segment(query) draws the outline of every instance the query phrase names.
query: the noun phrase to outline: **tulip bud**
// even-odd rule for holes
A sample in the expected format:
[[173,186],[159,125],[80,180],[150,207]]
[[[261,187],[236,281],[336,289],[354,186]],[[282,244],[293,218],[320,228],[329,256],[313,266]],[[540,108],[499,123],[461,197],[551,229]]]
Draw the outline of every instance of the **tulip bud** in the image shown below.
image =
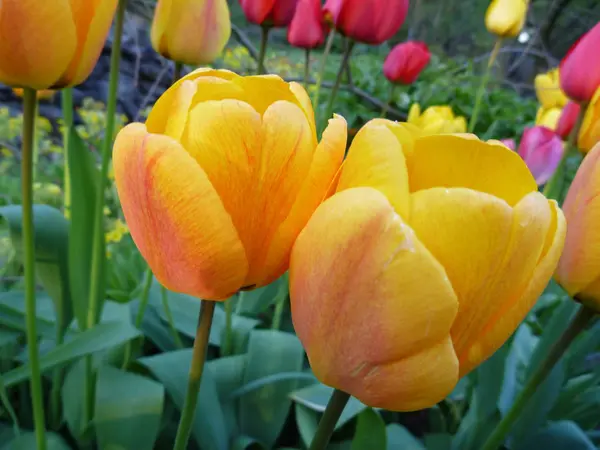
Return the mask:
[[600,247],[600,145],[596,145],[584,159],[568,191],[563,207],[568,225],[565,246],[555,276],[556,281],[573,297],[600,312],[600,258],[598,258]]
[[556,127],[562,111],[560,107],[554,107],[546,109],[541,105],[537,112],[535,121],[535,125],[542,126],[554,130]]
[[428,64],[431,56],[428,48],[425,43],[416,41],[407,41],[394,47],[386,58],[383,69],[385,76],[393,83],[410,84],[414,82],[422,71]]
[[583,152],[587,152],[597,144],[600,140],[600,87],[587,107],[579,134],[578,139],[578,146]]
[[315,48],[323,44],[327,28],[325,23],[320,0],[299,0],[293,19],[288,29],[287,37],[290,44],[296,47],[308,49]]
[[503,38],[510,37],[516,37],[521,31],[525,22],[529,0],[492,0],[492,1],[486,12],[485,21],[486,27],[489,32]]
[[37,89],[57,89],[80,84],[89,76],[99,57],[109,30],[118,0],[76,0],[55,2],[15,0],[1,0],[0,6],[0,82],[13,86]]
[[115,142],[113,160],[116,185],[131,236],[158,280],[168,289],[211,300],[223,300],[239,290],[265,286],[287,271],[292,244],[314,210],[326,196],[345,153],[347,133],[345,120],[338,116],[330,121],[320,143],[317,142],[313,110],[307,94],[299,84],[285,82],[277,76],[259,76],[241,77],[231,72],[199,69],[180,79],[160,97],[149,114],[146,124],[134,123],[120,131]]
[[539,126],[534,127],[525,128],[518,148],[518,153],[523,159],[534,176],[537,184],[542,185],[548,181],[557,168],[560,162],[564,151],[563,144],[559,136],[551,130],[545,127]]
[[567,140],[575,124],[580,111],[580,106],[577,102],[570,101],[563,109],[555,130],[556,134],[558,134],[563,140]]
[[227,43],[231,33],[231,26],[229,10],[226,0],[159,0],[157,4],[151,30],[151,40],[154,49],[163,56],[179,63],[194,65],[208,64],[218,57]]
[[503,139],[499,141],[508,148],[512,150],[514,150],[516,149],[516,145],[515,140],[511,138],[506,138],[508,139]]
[[560,75],[558,69],[554,69],[544,74],[538,74],[535,78],[534,83],[537,97],[539,101],[544,109],[549,109],[557,107],[561,108],[566,105],[568,99],[560,87]]
[[287,27],[291,22],[293,18],[298,0],[239,0],[241,6],[248,21],[255,24],[260,25],[278,27]]
[[560,63],[560,75],[561,87],[568,97],[577,102],[589,102],[598,88],[600,88],[600,58],[598,58],[598,50],[600,47],[600,22],[580,38],[569,50]]
[[374,45],[378,45],[394,36],[405,21],[408,11],[409,4],[408,0],[327,0],[324,6],[324,10],[336,29],[346,36],[356,41]]
[[472,135],[448,135],[420,136],[404,124],[377,119],[364,126],[354,138],[334,189],[336,193],[318,207],[294,245],[290,267],[290,291],[293,325],[306,350],[313,371],[321,382],[351,394],[369,406],[404,411],[430,407],[450,393],[457,381],[492,355],[514,332],[545,288],[556,267],[564,242],[566,224],[558,205],[539,193],[534,179],[519,155],[496,142],[483,143]]

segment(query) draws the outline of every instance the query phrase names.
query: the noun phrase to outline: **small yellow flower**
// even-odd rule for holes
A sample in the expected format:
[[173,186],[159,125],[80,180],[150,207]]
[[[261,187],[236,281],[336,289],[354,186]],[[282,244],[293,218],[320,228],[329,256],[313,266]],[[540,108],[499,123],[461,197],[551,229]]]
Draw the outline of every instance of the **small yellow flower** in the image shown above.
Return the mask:
[[414,103],[410,108],[407,122],[416,126],[422,130],[426,134],[443,134],[466,133],[467,129],[466,119],[462,116],[455,116],[451,107],[447,105],[434,106],[428,107],[421,115],[421,109],[419,103]]

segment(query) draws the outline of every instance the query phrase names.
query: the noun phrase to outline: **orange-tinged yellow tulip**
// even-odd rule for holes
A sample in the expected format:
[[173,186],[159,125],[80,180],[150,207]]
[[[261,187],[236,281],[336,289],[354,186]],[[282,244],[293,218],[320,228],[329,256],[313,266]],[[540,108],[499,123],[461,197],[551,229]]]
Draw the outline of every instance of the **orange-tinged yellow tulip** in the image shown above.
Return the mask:
[[428,107],[421,115],[421,109],[419,103],[414,103],[410,108],[407,122],[416,126],[422,130],[426,134],[466,133],[467,129],[466,119],[462,116],[455,116],[451,107],[447,105],[434,106]]
[[537,184],[519,155],[498,142],[482,142],[472,135],[445,135],[421,136],[408,126],[380,119],[369,122],[356,136],[343,165],[334,195],[320,205],[294,244],[290,267],[290,286],[293,326],[306,349],[314,374],[324,383],[352,394],[369,406],[403,411],[427,408],[447,396],[459,379],[489,357],[508,339],[534,304],[552,275],[563,247],[566,224],[560,208],[537,191]]
[[[51,100],[54,96],[56,94],[56,90],[46,89],[48,90],[40,90],[36,91],[37,99],[40,100]],[[24,90],[21,88],[12,88],[13,92],[17,97],[22,98],[24,94]]]
[[563,206],[568,225],[565,248],[560,260],[555,276],[556,281],[563,286],[568,293],[582,302],[600,312],[600,144],[597,144],[585,157],[570,187]]
[[559,68],[554,69],[547,72],[548,73],[539,74],[535,77],[534,84],[537,98],[544,109],[551,109],[556,107],[561,108],[567,104],[569,100],[560,87],[560,79]]
[[600,140],[600,87],[594,95],[587,108],[578,138],[578,146],[582,151],[586,152],[592,149]]
[[210,63],[219,56],[230,38],[231,30],[231,25],[229,9],[226,0],[159,0],[157,4],[151,30],[151,41],[155,50],[165,57],[184,64],[197,65]]
[[503,38],[510,37],[516,37],[521,31],[525,22],[529,0],[492,0],[486,12],[485,19],[485,25],[489,32]]
[[59,88],[76,85],[84,81],[90,74],[99,57],[109,30],[118,0],[56,0],[50,1],[28,0],[1,0],[0,6],[0,81],[8,85],[38,89]]
[[556,107],[549,108],[547,109],[542,106],[541,105],[537,112],[535,121],[535,125],[543,126],[552,130],[556,129],[558,122],[562,113],[562,108]]
[[116,184],[130,233],[158,280],[169,289],[212,300],[222,300],[239,290],[266,285],[287,271],[292,243],[315,209],[326,196],[344,157],[347,134],[345,119],[338,116],[331,120],[319,144],[316,138],[314,116],[309,98],[301,85],[285,82],[277,76],[259,76],[241,77],[229,71],[197,70],[181,79],[161,96],[150,113],[146,124],[131,124],[120,132],[115,143],[113,158]]

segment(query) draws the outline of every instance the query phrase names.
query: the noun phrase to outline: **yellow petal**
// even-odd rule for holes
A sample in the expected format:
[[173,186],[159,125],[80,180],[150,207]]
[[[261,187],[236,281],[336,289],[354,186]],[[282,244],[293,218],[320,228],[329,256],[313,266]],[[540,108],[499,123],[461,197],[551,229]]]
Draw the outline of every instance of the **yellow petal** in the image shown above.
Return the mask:
[[278,76],[274,75],[260,75],[254,76],[239,77],[233,81],[246,92],[247,98],[247,102],[257,111],[262,115],[275,101],[285,101],[295,105],[305,112],[306,105],[303,105],[297,96],[298,89],[294,88],[295,92],[293,92],[291,86]]
[[56,83],[68,66],[76,50],[77,38],[69,0],[44,1],[34,0],[1,0],[0,6],[0,81],[8,85],[42,89],[46,89]]
[[372,188],[352,188],[336,194],[320,206],[298,238],[292,252],[290,272],[290,286],[292,313],[295,329],[306,350],[314,372],[322,382],[350,393],[371,406],[400,410],[420,409],[434,404],[450,392],[457,380],[457,361],[447,337],[457,309],[456,297],[443,269],[413,231],[396,213],[384,195]]
[[248,268],[244,250],[230,217],[205,173],[176,141],[165,136],[148,134],[143,124],[131,124],[120,132],[114,146],[114,167],[116,184],[125,217],[134,241],[159,281],[169,289],[212,300],[225,299],[242,287]]
[[411,123],[395,122],[384,119],[374,119],[369,123],[384,125],[394,134],[401,145],[403,154],[407,160],[413,155],[415,140],[423,135],[423,131],[419,128]]
[[513,206],[527,194],[538,190],[536,182],[526,165],[517,153],[500,144],[482,142],[471,138],[453,135],[434,135],[417,139],[413,156],[409,162],[408,168],[411,192],[436,187],[463,187],[497,196]]
[[395,209],[403,218],[408,219],[409,202],[408,179],[405,157],[400,144],[395,136],[386,125],[380,121],[367,123],[356,135],[351,146],[344,164],[337,189],[338,192],[355,187],[372,187],[385,194]]
[[408,113],[407,122],[411,124],[416,124],[418,121],[421,114],[421,109],[419,104],[417,103],[413,103],[410,108]]
[[492,0],[492,1],[486,12],[485,19],[485,23],[488,31],[500,37],[516,37],[520,32],[525,22],[528,4],[528,0]]
[[314,141],[317,142],[316,129],[315,118],[311,100],[303,86],[300,84],[292,81],[289,85],[291,91],[296,97],[298,102],[305,114],[313,132],[314,137]]

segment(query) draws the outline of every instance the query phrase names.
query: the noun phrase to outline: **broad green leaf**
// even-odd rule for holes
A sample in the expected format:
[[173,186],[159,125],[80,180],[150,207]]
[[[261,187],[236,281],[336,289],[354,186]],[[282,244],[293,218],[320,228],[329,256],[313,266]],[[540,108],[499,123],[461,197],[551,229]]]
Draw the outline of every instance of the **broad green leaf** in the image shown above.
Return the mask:
[[[7,443],[0,447],[0,450],[31,450],[36,448],[36,435],[32,432],[23,432],[20,436],[15,438]],[[46,431],[46,450],[69,450],[71,449],[63,439],[62,437],[55,433]]]
[[0,348],[1,350],[4,346],[16,344],[20,336],[22,336],[22,332],[14,331],[7,329],[0,329]]
[[[152,341],[161,351],[166,352],[172,351],[177,349],[171,334],[160,317],[154,306],[148,305],[145,311],[141,326],[141,330],[145,337]],[[128,303],[131,307],[134,316],[137,314],[139,306],[139,301],[137,300]]]
[[246,436],[240,436],[235,439],[231,447],[231,450],[263,450],[264,448],[259,442],[254,439],[250,437]]
[[[90,282],[95,214],[95,206],[100,177],[94,156],[79,136],[73,127],[69,130],[68,145],[69,172],[71,187],[69,240],[68,244],[70,285],[73,298],[73,305],[74,313],[80,328],[85,329],[90,291]],[[100,282],[98,288],[102,294],[98,297],[104,300],[104,283]],[[104,275],[103,266],[101,272],[101,280]],[[102,247],[103,261],[105,251]]]
[[597,321],[591,328],[581,334],[571,346],[567,353],[567,369],[569,374],[576,374],[586,369],[586,358],[597,349],[600,348],[600,321]]
[[[569,419],[576,423],[582,428],[586,430],[594,430],[600,423],[600,414],[598,413],[600,410],[600,386],[596,386],[573,397],[571,403],[569,404],[570,408],[557,418]],[[595,381],[597,382],[598,378],[596,376]]]
[[[69,283],[68,260],[68,223],[60,211],[46,205],[34,205],[33,213],[35,236],[35,267],[36,275],[46,291],[53,300],[56,313],[57,322],[60,330],[64,331],[71,321],[73,314],[71,295]],[[20,258],[22,253],[22,208],[17,204],[0,208],[0,214],[8,223],[13,245]]]
[[287,283],[287,277],[280,277],[279,279],[264,287],[250,291],[243,291],[239,294],[236,305],[236,311],[238,314],[245,315],[252,317],[256,317],[261,313],[265,311],[275,302],[282,283]]
[[[294,401],[308,408],[321,413],[325,411],[327,404],[333,393],[333,389],[320,383],[316,383],[293,392],[290,396]],[[368,407],[355,398],[351,397],[343,411],[336,425],[335,430],[339,429],[367,408]]]
[[[106,350],[140,336],[140,332],[131,325],[123,322],[112,322],[97,325],[86,331],[79,333],[69,340],[51,350],[40,358],[40,369],[44,371],[81,357]],[[30,374],[30,366],[27,364],[10,371],[3,375],[4,382],[7,387],[12,386],[29,378]]]
[[394,450],[398,449],[407,450],[425,450],[425,446],[404,427],[401,425],[393,423],[386,427],[387,437],[387,450]]
[[217,393],[227,427],[229,436],[238,436],[238,419],[237,421],[238,400],[231,397],[231,393],[237,389],[243,384],[244,374],[246,369],[247,361],[246,355],[237,355],[213,360],[207,363],[214,378],[216,385]]
[[143,450],[152,450],[159,431],[164,401],[164,389],[162,385],[153,380],[104,365],[98,372],[95,404],[94,421],[98,443],[100,449],[110,449],[117,448]]
[[355,433],[352,441],[351,450],[387,450],[387,436],[385,423],[379,414],[370,407],[359,414]]
[[424,436],[424,440],[425,446],[427,450],[450,450],[452,446],[452,437],[450,434],[442,433],[429,433]]
[[[199,447],[203,450],[228,450],[229,436],[218,397],[216,385],[210,367],[206,367],[203,374],[192,429],[192,433]],[[163,385],[175,404],[181,409],[184,403],[192,354],[192,349],[186,349],[138,359],[138,362],[148,368]]]
[[[8,292],[0,293],[0,324],[10,328],[22,331],[26,331],[25,315],[26,317],[24,293],[20,291],[10,291]],[[56,335],[54,306],[51,298],[46,293],[36,293],[36,300],[37,333],[41,336],[48,339],[55,339]]]
[[318,413],[311,409],[299,403],[295,403],[295,410],[296,424],[302,441],[306,448],[309,448],[318,427],[319,419]]
[[[297,388],[297,379],[270,384],[242,396],[239,401],[240,409],[240,427],[242,433],[256,439],[268,448],[272,447],[279,435],[285,423],[291,404],[289,394]],[[301,370],[304,358],[304,351],[298,339],[294,335],[274,330],[256,330],[251,332],[248,345],[248,361],[244,377],[244,385],[264,377],[284,372],[296,372]]]
[[596,447],[579,427],[574,423],[570,421],[553,422],[543,429],[531,434],[529,438],[513,449],[516,450],[530,450],[534,449],[553,450],[595,450]]
[[84,428],[82,424],[84,403],[83,395],[85,387],[85,359],[80,359],[71,365],[64,379],[61,394],[63,416],[69,430],[74,437],[79,438]]

